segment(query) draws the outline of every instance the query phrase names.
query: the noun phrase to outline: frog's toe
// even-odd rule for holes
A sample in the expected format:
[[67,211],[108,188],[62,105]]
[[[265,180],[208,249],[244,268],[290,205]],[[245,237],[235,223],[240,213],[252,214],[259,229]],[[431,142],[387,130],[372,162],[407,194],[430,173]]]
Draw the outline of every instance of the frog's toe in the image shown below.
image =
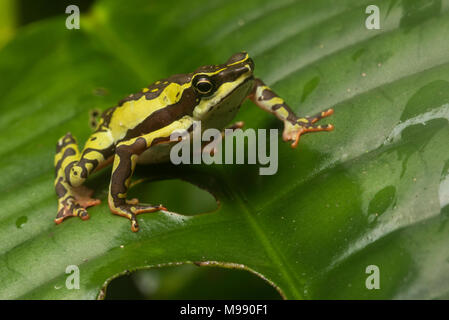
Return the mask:
[[62,149],[63,149],[69,145],[76,145],[76,139],[72,136],[70,132],[67,133],[67,134],[62,137],[58,140],[56,150],[58,154]]
[[138,204],[140,203],[138,199],[137,198],[133,198],[131,199],[127,199],[126,202],[128,209],[137,215],[137,214],[151,212],[162,210],[166,210],[168,209],[161,204],[157,205],[152,205]]
[[56,224],[60,224],[61,223],[66,219],[70,217],[79,217],[83,220],[85,220],[89,219],[89,217],[88,213],[84,207],[74,201],[68,201],[67,203],[62,205],[61,209],[59,210],[55,219],[54,220]]
[[168,210],[164,206],[160,204],[158,205],[143,205],[142,204],[133,206],[135,208],[134,211],[136,215],[138,214],[152,212],[163,210]]
[[133,232],[139,231],[139,227],[136,216],[139,214],[153,212],[163,210],[168,210],[164,206],[160,205],[150,205],[138,204],[138,199],[133,199],[129,200],[128,199],[126,204],[115,207],[111,207],[111,211],[115,214],[124,217],[128,218],[131,222],[131,228]]
[[130,205],[136,205],[140,202],[139,201],[137,198],[133,198],[133,199],[126,200],[126,203]]
[[127,218],[131,221],[131,229],[134,233],[135,232],[139,231],[139,226],[137,220],[136,215],[133,211],[133,206],[131,205],[125,205],[127,206],[122,206],[111,208],[112,213]]
[[226,129],[236,130],[237,129],[242,129],[244,126],[245,125],[243,121],[237,121],[239,122],[235,122],[234,124],[227,128]]
[[327,124],[325,125],[309,125],[302,127],[296,131],[290,136],[287,138],[283,137],[285,141],[289,140],[293,141],[291,145],[292,148],[296,148],[299,142],[301,134],[302,135],[310,132],[331,131],[335,128],[332,124]]
[[310,124],[313,124],[318,121],[333,114],[334,112],[335,111],[331,108],[325,111],[320,112],[315,115],[310,117],[306,117],[306,118]]
[[310,117],[306,117],[298,118],[294,124],[288,123],[284,130],[283,135],[283,141],[292,141],[291,148],[296,148],[300,139],[301,135],[311,132],[330,131],[334,130],[334,126],[331,124],[318,125],[314,123],[318,121],[333,114],[333,109],[329,109]]
[[167,210],[167,208],[166,208],[160,204],[158,205],[136,205],[132,206],[134,214],[132,219],[131,220],[131,228],[133,232],[135,232],[139,231],[139,225],[138,225],[136,217],[138,214],[147,213],[163,210]]

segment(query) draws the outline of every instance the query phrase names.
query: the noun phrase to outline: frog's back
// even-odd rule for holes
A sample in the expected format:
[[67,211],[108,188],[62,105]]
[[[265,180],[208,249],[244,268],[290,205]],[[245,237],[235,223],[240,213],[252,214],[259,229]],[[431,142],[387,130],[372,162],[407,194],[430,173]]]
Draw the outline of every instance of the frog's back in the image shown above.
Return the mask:
[[186,105],[191,106],[192,104],[182,103],[181,99],[188,100],[188,91],[184,90],[190,84],[191,74],[178,74],[155,82],[137,93],[132,94],[120,101],[117,106],[105,111],[103,115],[103,124],[111,133],[115,142],[132,138],[157,130],[183,116],[192,112],[191,108],[186,108]]

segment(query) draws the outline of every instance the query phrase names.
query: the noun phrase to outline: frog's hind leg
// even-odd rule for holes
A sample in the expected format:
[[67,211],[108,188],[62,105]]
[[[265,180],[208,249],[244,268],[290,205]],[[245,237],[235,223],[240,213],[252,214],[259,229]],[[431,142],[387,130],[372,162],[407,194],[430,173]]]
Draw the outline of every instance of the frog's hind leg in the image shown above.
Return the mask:
[[58,225],[66,218],[73,216],[77,216],[84,220],[88,219],[89,216],[84,206],[81,205],[77,200],[77,196],[75,190],[68,182],[66,178],[65,170],[68,166],[71,163],[79,160],[80,154],[75,140],[70,133],[68,133],[58,141],[55,159],[55,189],[58,199],[58,212],[55,221]]
[[92,163],[90,151],[92,148],[85,148],[82,154],[80,154],[76,141],[69,132],[58,141],[55,158],[55,189],[58,199],[58,212],[55,221],[58,224],[68,217],[77,216],[84,220],[90,218],[85,208],[99,204],[100,200],[91,198],[93,191],[81,185],[87,177],[98,165],[101,159],[97,159],[96,162]]

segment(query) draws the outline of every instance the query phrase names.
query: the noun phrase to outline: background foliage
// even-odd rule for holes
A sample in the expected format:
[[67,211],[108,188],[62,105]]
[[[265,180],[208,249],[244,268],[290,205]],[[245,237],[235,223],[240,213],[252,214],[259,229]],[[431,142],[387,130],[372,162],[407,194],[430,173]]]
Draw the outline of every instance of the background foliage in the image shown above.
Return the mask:
[[[284,297],[289,299],[342,298],[448,298],[449,188],[449,38],[449,0],[394,0],[376,1],[381,13],[381,30],[365,29],[365,7],[373,2],[363,0],[317,1],[190,1],[130,1],[98,1],[81,18],[81,30],[66,30],[64,14],[22,26],[0,52],[0,298],[103,298],[103,286],[114,277],[137,269],[192,263],[250,270],[268,280]],[[280,144],[278,175],[258,176],[258,166],[174,166],[140,167],[135,176],[150,178],[130,191],[146,202],[162,203],[173,211],[140,216],[141,232],[133,234],[127,221],[110,213],[105,202],[110,171],[100,172],[88,181],[104,204],[89,210],[91,218],[87,223],[73,218],[56,227],[52,221],[56,213],[56,200],[53,189],[53,157],[56,140],[70,130],[82,143],[89,136],[88,111],[93,108],[105,109],[158,78],[195,69],[199,65],[224,62],[233,52],[247,50],[255,60],[257,75],[274,88],[299,114],[311,114],[333,106],[336,114],[329,120],[337,127],[333,133],[305,136],[295,151],[286,144]],[[279,122],[246,102],[238,116],[249,128],[281,128]],[[75,263],[81,270],[81,290],[65,289],[65,267]],[[366,267],[373,264],[381,269],[381,290],[365,289]],[[236,297],[244,282],[235,279]],[[190,271],[180,271],[184,280]],[[166,279],[176,279],[172,272]],[[210,194],[219,200],[218,206]]]

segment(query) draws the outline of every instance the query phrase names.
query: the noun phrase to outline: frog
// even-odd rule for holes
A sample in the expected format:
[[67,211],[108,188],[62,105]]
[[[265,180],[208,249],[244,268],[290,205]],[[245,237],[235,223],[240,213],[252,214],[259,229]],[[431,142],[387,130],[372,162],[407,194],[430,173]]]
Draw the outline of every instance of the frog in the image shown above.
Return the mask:
[[[288,104],[260,79],[254,76],[255,63],[246,51],[233,54],[224,64],[203,65],[190,73],[173,75],[167,78],[159,80],[137,92],[119,101],[117,105],[106,110],[101,114],[94,130],[80,152],[76,138],[69,132],[58,140],[54,159],[55,173],[54,185],[58,201],[58,210],[54,223],[59,224],[71,217],[78,217],[84,220],[90,219],[86,208],[100,204],[101,200],[92,198],[93,191],[83,185],[90,175],[112,164],[112,172],[109,184],[108,197],[108,205],[112,213],[131,220],[131,230],[136,233],[139,229],[137,214],[168,210],[162,204],[156,205],[140,203],[138,199],[128,199],[127,195],[136,164],[155,164],[169,161],[170,150],[178,141],[169,138],[173,132],[185,132],[192,135],[194,123],[200,121],[202,130],[213,128],[223,131],[236,115],[244,101],[249,99],[258,107],[272,114],[283,123],[282,140],[291,143],[292,148],[296,148],[301,136],[309,132],[331,131],[335,127],[331,124],[317,124],[316,122],[334,113],[332,108],[318,113],[312,116],[296,116]],[[244,125],[240,122],[231,128],[240,128]]]

